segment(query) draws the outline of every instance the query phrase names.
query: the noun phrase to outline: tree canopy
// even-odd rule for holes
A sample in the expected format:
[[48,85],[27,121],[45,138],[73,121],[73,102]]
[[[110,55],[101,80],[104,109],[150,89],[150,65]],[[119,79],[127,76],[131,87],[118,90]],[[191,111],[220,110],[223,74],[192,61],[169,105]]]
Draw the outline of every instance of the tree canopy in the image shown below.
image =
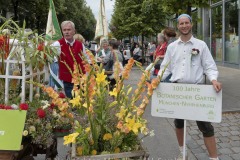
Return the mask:
[[170,0],[166,1],[162,0],[157,0],[163,5],[164,11],[164,12],[168,12],[170,14],[174,14],[178,15],[182,13],[186,13],[190,15],[191,15],[191,11],[192,7],[201,8],[210,6],[209,5],[209,0],[178,0]]
[[115,37],[120,38],[136,35],[144,35],[146,36],[155,34],[161,31],[161,28],[163,28],[165,13],[161,12],[162,11],[162,7],[161,6],[158,2],[158,0],[116,0],[115,3],[114,13],[113,14],[110,26],[110,29]]
[[199,8],[206,7],[210,6],[208,0],[201,0],[203,1],[195,0],[167,0],[169,1],[163,0],[115,0],[115,4],[114,11],[110,25],[110,29],[115,37],[120,39],[123,38],[135,35],[135,36],[142,35],[146,36],[150,35],[154,35],[162,30],[165,26],[167,20],[174,15],[178,15],[182,13],[187,13],[191,15],[191,11],[193,7]]
[[[4,16],[8,12],[13,12],[13,20],[18,21],[20,26],[22,25],[24,20],[26,21],[26,27],[31,29],[36,30],[40,33],[44,33],[45,32],[48,14],[49,8],[49,0],[12,0],[8,1],[4,0],[0,0],[0,10]],[[76,27],[77,32],[83,35],[85,39],[89,40],[93,39],[95,33],[95,29],[96,21],[93,14],[91,9],[86,4],[86,0],[72,0],[70,4],[68,0],[54,0],[55,8],[59,23],[65,20],[70,20],[74,22]]]

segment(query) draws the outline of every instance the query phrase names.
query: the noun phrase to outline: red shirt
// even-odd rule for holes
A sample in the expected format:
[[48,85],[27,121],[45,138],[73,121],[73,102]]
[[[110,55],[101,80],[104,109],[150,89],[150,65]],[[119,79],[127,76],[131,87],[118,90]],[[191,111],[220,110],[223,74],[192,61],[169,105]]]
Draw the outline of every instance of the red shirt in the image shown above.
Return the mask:
[[157,59],[155,58],[162,55],[166,55],[165,54],[167,47],[167,42],[165,42],[161,45],[158,45],[155,52],[155,56],[154,59]]
[[[82,54],[83,47],[82,43],[76,40],[75,41],[73,45],[73,46],[68,45],[65,40],[64,38],[63,38],[59,40],[59,41],[61,48],[61,52],[59,60],[59,79],[64,81],[72,83],[72,76],[69,70],[65,64],[62,62],[66,62],[66,63],[70,68],[72,72],[73,70],[74,60],[72,57],[71,53],[72,52],[72,53],[83,73],[85,73],[84,65],[83,64],[83,60],[79,57],[83,55]],[[71,50],[71,51],[70,53],[69,47]]]

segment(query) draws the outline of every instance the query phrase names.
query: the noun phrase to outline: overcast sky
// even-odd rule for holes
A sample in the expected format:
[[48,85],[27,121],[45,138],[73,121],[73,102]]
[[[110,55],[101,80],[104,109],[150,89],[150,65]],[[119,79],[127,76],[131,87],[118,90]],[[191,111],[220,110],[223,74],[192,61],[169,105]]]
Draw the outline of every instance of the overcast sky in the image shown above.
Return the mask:
[[[115,1],[116,0],[105,0],[105,10],[108,23],[110,22],[111,16],[113,12],[113,8]],[[89,5],[92,10],[94,15],[97,20],[97,18],[99,10],[100,0],[86,0],[88,7]]]

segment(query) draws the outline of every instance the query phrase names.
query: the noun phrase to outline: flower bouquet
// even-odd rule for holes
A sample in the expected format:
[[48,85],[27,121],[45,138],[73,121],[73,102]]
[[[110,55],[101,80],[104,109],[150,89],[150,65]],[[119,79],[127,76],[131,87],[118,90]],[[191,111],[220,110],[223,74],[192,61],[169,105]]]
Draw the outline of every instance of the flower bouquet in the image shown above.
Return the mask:
[[[51,103],[50,107],[53,109],[53,121],[52,119],[53,125],[53,132],[56,137],[61,137],[65,136],[69,134],[72,128],[71,124],[70,123],[69,118],[62,116],[61,117],[60,111],[54,103]],[[59,92],[59,98],[62,98],[63,99],[67,97],[63,94],[65,93]]]
[[19,153],[18,158],[20,159],[28,155],[37,156],[37,154],[46,154],[46,158],[52,158],[56,157],[57,153],[57,140],[53,133],[53,128],[56,120],[57,120],[54,116],[54,109],[50,106],[49,102],[45,100],[40,100],[45,98],[38,98],[33,101],[34,102],[29,102],[30,107],[28,107],[28,104],[24,103],[18,107],[23,108],[28,111],[27,112],[27,116],[23,133],[23,138],[22,142],[23,148]]
[[136,89],[130,86],[125,86],[123,81],[129,78],[132,67],[135,62],[132,58],[122,71],[120,68],[120,62],[116,61],[114,65],[114,78],[116,82],[114,89],[110,92],[107,76],[102,66],[98,66],[93,55],[87,52],[90,61],[85,60],[84,63],[85,71],[88,73],[84,75],[75,62],[74,67],[74,71],[70,71],[73,77],[72,82],[74,85],[72,93],[73,97],[72,99],[61,99],[55,91],[50,87],[46,87],[42,86],[43,90],[52,98],[52,102],[57,105],[62,114],[69,118],[74,130],[72,133],[64,137],[64,143],[65,145],[73,143],[73,154],[72,156],[99,155],[111,154],[123,152],[133,152],[142,149],[138,138],[139,134],[143,134],[143,137],[150,135],[152,132],[147,127],[147,120],[143,118],[144,111],[154,90],[160,82],[160,77],[153,79],[151,83],[148,82],[150,73],[149,70],[144,71],[139,63],[136,62],[137,66],[141,68],[143,72]]

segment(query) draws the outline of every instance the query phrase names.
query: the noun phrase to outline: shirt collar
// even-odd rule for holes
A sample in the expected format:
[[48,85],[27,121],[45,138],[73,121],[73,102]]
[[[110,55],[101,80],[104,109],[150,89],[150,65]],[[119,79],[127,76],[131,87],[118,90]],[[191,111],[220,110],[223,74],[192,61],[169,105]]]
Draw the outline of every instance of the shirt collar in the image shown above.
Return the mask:
[[177,39],[177,43],[190,43],[194,44],[195,38],[192,36],[189,41],[185,42],[182,41],[180,37]]
[[74,42],[75,44],[75,40],[74,38],[72,42],[70,42],[65,39],[65,42],[71,46],[73,46]]

